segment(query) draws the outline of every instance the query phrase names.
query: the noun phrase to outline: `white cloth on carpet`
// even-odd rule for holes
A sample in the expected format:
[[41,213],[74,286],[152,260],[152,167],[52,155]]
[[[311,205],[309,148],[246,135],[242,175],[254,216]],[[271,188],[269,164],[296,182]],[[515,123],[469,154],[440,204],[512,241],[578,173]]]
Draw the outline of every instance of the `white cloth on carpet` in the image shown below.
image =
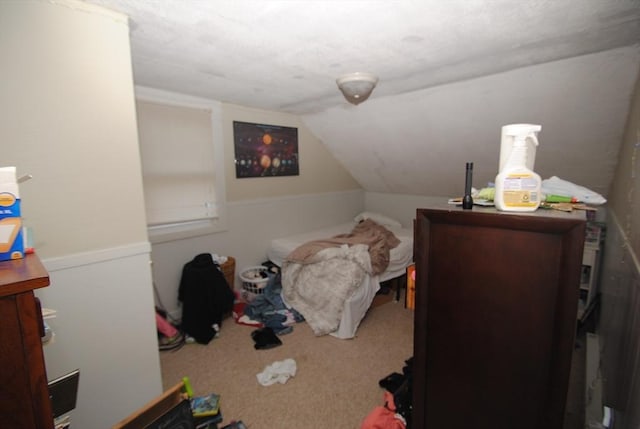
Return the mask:
[[297,368],[296,363],[294,359],[289,358],[282,361],[277,361],[265,367],[264,371],[260,373],[256,376],[260,384],[264,386],[269,386],[276,383],[285,384],[289,378],[295,376]]

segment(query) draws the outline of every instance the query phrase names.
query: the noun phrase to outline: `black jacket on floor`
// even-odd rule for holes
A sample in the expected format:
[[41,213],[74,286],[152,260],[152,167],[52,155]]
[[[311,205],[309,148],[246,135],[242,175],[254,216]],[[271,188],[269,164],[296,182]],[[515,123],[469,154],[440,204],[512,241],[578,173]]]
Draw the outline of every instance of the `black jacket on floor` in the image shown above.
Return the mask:
[[222,317],[233,309],[234,295],[218,265],[214,262],[211,253],[198,254],[192,261],[184,265],[177,299],[182,302],[182,317],[181,328],[199,343],[208,344],[215,335],[214,323],[221,327]]

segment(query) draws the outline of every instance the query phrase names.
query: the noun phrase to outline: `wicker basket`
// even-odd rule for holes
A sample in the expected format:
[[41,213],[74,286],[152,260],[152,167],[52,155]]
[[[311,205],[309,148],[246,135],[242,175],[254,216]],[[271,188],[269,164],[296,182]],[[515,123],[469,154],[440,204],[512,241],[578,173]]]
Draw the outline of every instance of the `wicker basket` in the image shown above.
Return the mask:
[[226,280],[231,290],[234,290],[235,272],[235,258],[228,256],[226,262],[220,265],[220,269],[221,269]]
[[240,272],[239,276],[242,282],[242,297],[245,301],[250,302],[258,295],[260,295],[264,292],[269,280],[268,276],[263,278],[259,273],[267,273],[269,268],[262,266],[254,266],[245,268]]

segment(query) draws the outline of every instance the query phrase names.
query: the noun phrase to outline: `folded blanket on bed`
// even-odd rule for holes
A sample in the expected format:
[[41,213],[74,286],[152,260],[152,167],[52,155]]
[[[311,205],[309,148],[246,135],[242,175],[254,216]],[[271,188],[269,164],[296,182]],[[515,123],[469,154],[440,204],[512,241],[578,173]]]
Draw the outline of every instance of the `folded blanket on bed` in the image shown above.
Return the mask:
[[376,275],[381,273],[388,267],[390,250],[399,244],[400,240],[387,229],[371,220],[365,220],[356,226],[351,233],[322,240],[316,240],[303,244],[293,251],[285,260],[282,267],[282,286],[284,300],[304,316],[316,336],[328,334],[338,329],[345,302],[360,286],[367,275]]

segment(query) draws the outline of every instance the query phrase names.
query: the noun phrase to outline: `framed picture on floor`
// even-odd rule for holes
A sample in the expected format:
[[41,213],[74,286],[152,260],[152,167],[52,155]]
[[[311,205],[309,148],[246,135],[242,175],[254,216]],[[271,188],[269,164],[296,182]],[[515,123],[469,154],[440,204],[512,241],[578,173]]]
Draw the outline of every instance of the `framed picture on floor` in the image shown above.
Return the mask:
[[233,121],[236,178],[243,178],[285,176],[294,176],[299,175],[298,143],[298,128],[290,127]]

